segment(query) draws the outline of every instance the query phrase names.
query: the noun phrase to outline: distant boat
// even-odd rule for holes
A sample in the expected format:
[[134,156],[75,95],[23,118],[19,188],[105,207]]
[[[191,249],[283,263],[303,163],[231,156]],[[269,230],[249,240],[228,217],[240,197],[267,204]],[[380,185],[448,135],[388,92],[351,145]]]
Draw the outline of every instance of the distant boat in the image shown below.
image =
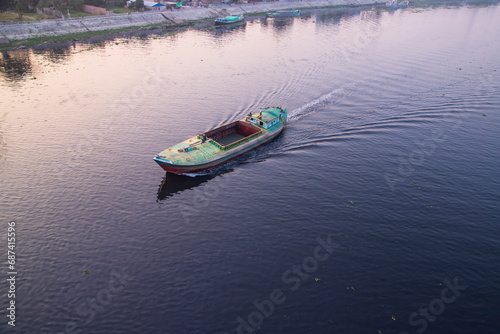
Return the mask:
[[288,17],[299,16],[300,14],[300,10],[291,10],[287,11],[279,11],[271,13],[266,13],[267,17],[273,17],[271,18],[278,17]]
[[245,16],[227,16],[223,18],[219,18],[215,19],[215,24],[218,25],[226,25],[235,23],[243,21],[244,17]]
[[287,120],[287,113],[286,108],[274,107],[270,107],[248,115],[242,120],[238,120],[208,131],[193,137],[164,150],[153,158],[165,171],[177,174],[181,174],[197,172],[209,169],[224,163],[260,146],[272,140],[282,131]]
[[397,6],[397,0],[391,0],[387,2],[385,6],[388,8],[396,8]]
[[397,0],[391,0],[387,2],[386,5],[387,8],[401,8],[408,7],[409,3],[409,1],[408,0],[402,1],[399,4]]

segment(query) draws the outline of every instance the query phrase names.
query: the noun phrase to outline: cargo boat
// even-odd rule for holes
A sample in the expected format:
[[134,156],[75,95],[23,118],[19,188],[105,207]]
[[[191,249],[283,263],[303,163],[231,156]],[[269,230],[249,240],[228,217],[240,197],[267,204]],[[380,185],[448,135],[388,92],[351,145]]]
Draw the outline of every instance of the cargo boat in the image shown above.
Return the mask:
[[238,120],[213,129],[193,137],[164,150],[153,158],[165,171],[177,174],[183,174],[197,172],[209,169],[224,163],[260,146],[272,140],[282,131],[287,120],[287,113],[286,108],[274,107],[270,107],[247,115],[243,120]]
[[225,16],[227,17],[219,18],[215,19],[215,24],[218,25],[226,25],[235,23],[243,21],[244,17],[242,16]]

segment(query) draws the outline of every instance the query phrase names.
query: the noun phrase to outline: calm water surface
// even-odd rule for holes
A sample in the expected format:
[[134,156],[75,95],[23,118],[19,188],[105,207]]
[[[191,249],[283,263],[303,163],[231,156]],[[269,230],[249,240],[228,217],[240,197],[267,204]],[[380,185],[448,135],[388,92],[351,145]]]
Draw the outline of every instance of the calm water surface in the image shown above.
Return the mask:
[[[0,285],[0,332],[27,333],[352,333],[499,333],[498,304],[500,297],[500,129],[500,6],[464,8],[315,13],[286,21],[255,19],[240,27],[183,32],[176,35],[121,39],[94,44],[75,43],[61,49],[41,48],[3,53],[0,68],[0,226],[5,237],[8,221],[16,221],[16,328],[7,325],[7,284]],[[288,107],[290,123],[277,140],[206,174],[184,176],[166,175],[151,158],[163,149],[193,135],[241,117],[253,110],[274,105]],[[0,279],[7,279],[7,261],[5,253]],[[7,253],[6,237],[0,246]]]

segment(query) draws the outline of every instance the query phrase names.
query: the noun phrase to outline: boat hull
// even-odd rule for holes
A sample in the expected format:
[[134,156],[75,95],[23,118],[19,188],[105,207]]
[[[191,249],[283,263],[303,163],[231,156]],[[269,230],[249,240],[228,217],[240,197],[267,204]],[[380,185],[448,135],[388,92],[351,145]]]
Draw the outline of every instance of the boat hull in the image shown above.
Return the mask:
[[274,131],[270,134],[257,140],[250,145],[239,149],[235,149],[235,151],[223,157],[205,163],[194,165],[183,165],[173,164],[168,162],[163,159],[155,157],[154,159],[161,168],[168,172],[176,174],[181,174],[194,173],[204,171],[215,167],[225,163],[238,157],[254,149],[271,141],[279,135],[283,131],[283,126],[279,129]]
[[237,19],[233,19],[221,18],[215,20],[215,25],[230,25],[236,23],[241,22],[245,19],[242,17],[238,17]]
[[215,25],[221,25],[221,26],[234,24],[240,22],[242,22],[242,20],[237,20],[239,21],[227,22],[215,22]]
[[155,162],[165,171],[176,174],[195,173],[209,169],[225,163],[272,140],[281,133],[287,120],[287,113],[286,108],[276,107],[269,107],[248,114],[244,119],[233,121],[187,139],[164,150],[154,157]]

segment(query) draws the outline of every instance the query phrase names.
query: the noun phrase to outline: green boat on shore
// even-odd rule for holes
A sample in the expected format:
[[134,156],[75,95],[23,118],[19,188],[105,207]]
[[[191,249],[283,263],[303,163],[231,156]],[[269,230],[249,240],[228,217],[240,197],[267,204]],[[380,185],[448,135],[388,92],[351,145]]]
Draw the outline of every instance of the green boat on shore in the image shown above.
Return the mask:
[[215,24],[218,25],[226,25],[235,23],[243,21],[244,17],[245,16],[227,16],[223,18],[219,18],[215,19]]
[[286,108],[274,107],[270,107],[248,115],[242,120],[238,120],[213,129],[193,137],[164,150],[153,158],[165,171],[177,174],[193,173],[209,169],[235,158],[272,140],[282,131],[287,120],[287,113]]

